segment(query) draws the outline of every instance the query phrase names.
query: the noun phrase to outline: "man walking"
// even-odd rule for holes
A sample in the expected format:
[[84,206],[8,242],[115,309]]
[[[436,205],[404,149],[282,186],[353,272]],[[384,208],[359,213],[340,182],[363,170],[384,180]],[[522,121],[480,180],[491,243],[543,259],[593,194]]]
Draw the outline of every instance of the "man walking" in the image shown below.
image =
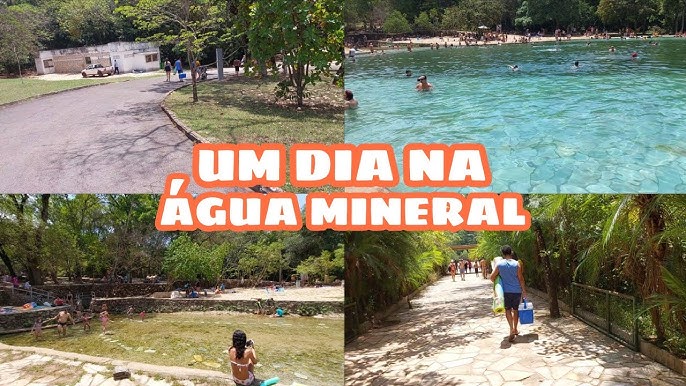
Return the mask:
[[500,275],[502,283],[504,295],[505,314],[510,328],[509,341],[513,342],[516,335],[519,335],[517,328],[519,321],[518,309],[522,296],[526,297],[526,292],[522,266],[518,261],[513,259],[513,252],[510,246],[506,245],[501,248],[503,259],[497,263],[493,272],[490,278],[494,283],[496,279]]

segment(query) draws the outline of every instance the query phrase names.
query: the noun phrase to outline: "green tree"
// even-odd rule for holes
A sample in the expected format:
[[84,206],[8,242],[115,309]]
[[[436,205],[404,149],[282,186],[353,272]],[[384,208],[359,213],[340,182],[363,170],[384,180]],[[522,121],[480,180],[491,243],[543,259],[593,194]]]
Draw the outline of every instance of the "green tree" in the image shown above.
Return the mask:
[[250,53],[259,61],[269,62],[274,70],[277,70],[274,58],[279,52],[283,57],[283,64],[287,79],[279,83],[277,96],[296,99],[298,108],[303,106],[303,101],[307,96],[306,87],[322,80],[322,75],[330,75],[331,62],[340,62],[344,36],[343,23],[343,2],[336,0],[321,0],[317,1],[297,0],[269,0],[252,2],[250,17],[250,28],[247,33]]
[[187,234],[183,234],[172,242],[165,256],[163,267],[164,271],[168,274],[170,283],[176,280],[190,281],[195,280],[199,277],[210,282],[214,282],[220,279],[222,271],[223,260],[229,248],[228,244],[221,244],[217,246],[205,246],[193,241],[191,237]]
[[45,38],[45,31],[46,19],[38,8],[28,4],[8,6],[0,5],[0,63],[8,73],[13,68],[17,69],[21,78],[22,73],[22,65],[33,62],[33,55],[40,47],[41,39]]
[[284,244],[280,241],[271,241],[267,239],[262,239],[257,243],[249,246],[246,254],[239,259],[238,266],[242,272],[247,274],[252,282],[256,284],[263,280],[270,275],[278,272],[288,265],[288,261],[282,253]]
[[441,24],[441,29],[448,31],[458,31],[461,27],[461,16],[460,9],[455,6],[446,9],[443,16]]
[[[218,41],[226,16],[226,2],[215,0],[142,0],[133,5],[126,5],[116,8],[117,12],[133,20],[134,25],[141,30],[147,32],[148,36],[142,39],[169,44],[173,44],[179,52],[185,52],[187,61],[192,68],[199,55],[211,44]],[[192,72],[193,103],[198,101],[196,72]]]
[[312,277],[326,282],[326,279],[332,274],[336,272],[342,273],[344,268],[344,249],[343,245],[339,245],[334,251],[324,251],[318,256],[311,256],[300,263],[297,267],[297,272],[300,274],[307,274]]
[[105,44],[118,38],[118,19],[117,15],[113,13],[114,9],[114,2],[107,0],[64,0],[57,3],[56,16],[56,20],[61,30],[71,38],[74,43],[81,45],[92,45]]
[[640,28],[645,29],[650,21],[654,19],[658,14],[659,6],[657,0],[600,0],[597,9],[598,17],[606,24],[610,26],[629,27]]
[[414,20],[415,31],[424,34],[433,34],[436,29],[429,16],[428,12],[421,12]]
[[458,5],[459,14],[458,18],[460,21],[461,28],[468,30],[475,31],[479,26],[484,25],[489,27],[493,27],[497,24],[499,24],[505,11],[504,4],[499,0],[464,0]]
[[403,14],[397,10],[393,10],[385,20],[383,24],[383,29],[386,33],[395,34],[399,34],[408,33],[412,31],[411,25]]

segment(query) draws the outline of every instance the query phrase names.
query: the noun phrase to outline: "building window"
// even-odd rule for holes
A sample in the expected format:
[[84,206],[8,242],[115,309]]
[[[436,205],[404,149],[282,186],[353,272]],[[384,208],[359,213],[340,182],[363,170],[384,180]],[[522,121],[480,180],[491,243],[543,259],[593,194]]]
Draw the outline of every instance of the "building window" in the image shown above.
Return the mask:
[[85,57],[86,64],[92,64],[91,59],[90,57]]
[[154,54],[146,55],[146,61],[147,63],[154,62],[158,62],[158,54],[156,53]]
[[54,67],[53,60],[54,59],[46,59],[48,60],[43,60],[43,64],[44,68],[50,68]]

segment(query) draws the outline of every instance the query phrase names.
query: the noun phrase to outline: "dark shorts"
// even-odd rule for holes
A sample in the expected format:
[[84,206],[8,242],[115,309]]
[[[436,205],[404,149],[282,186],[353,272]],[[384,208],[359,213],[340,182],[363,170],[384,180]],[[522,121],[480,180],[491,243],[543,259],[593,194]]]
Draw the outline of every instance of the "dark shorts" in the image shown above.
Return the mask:
[[58,323],[61,327],[65,327],[67,324],[66,322],[62,323],[64,322],[58,322]]
[[506,310],[512,309],[517,310],[519,306],[521,299],[521,293],[504,293],[504,305]]

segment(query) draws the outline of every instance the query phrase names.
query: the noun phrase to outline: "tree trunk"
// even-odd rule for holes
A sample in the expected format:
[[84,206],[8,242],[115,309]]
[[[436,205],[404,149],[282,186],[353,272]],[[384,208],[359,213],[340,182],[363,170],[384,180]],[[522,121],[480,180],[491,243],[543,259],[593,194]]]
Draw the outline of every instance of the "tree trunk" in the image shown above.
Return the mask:
[[[667,244],[659,238],[659,234],[665,230],[665,223],[662,207],[656,202],[659,196],[652,194],[636,195],[635,201],[639,209],[640,217],[644,222],[645,238],[651,244],[646,257],[646,275],[642,278],[633,278],[641,288],[642,295],[644,299],[655,294],[667,294],[667,289],[662,274],[662,268],[666,259],[667,249]],[[651,308],[651,318],[657,334],[658,341],[661,342],[666,339],[666,332],[661,318],[662,310],[658,306]]]
[[192,50],[190,41],[186,44],[187,52],[187,60],[189,61],[191,74],[192,84],[192,88],[193,102],[196,103],[198,102],[197,86],[196,77],[197,70],[195,67],[195,58],[193,58]]
[[543,232],[539,222],[533,222],[532,226],[536,239],[536,246],[541,256],[544,269],[544,274],[550,306],[549,309],[551,318],[560,318],[560,314],[558,300],[558,284],[557,282],[551,266],[549,251],[547,250]]
[[48,222],[49,208],[50,194],[41,194],[40,218],[40,222],[36,230],[35,236],[35,240],[34,267],[35,267],[33,279],[29,280],[34,284],[39,285],[43,284],[42,273],[39,268],[39,264],[43,259],[43,234]]
[[8,270],[9,275],[13,277],[17,276],[12,264],[12,263],[4,248],[2,244],[0,244],[0,257],[7,268]]
[[296,89],[297,103],[298,107],[303,107],[304,91],[303,80],[304,76],[303,72],[304,70],[302,66],[298,65],[296,69],[295,78],[295,85]]

